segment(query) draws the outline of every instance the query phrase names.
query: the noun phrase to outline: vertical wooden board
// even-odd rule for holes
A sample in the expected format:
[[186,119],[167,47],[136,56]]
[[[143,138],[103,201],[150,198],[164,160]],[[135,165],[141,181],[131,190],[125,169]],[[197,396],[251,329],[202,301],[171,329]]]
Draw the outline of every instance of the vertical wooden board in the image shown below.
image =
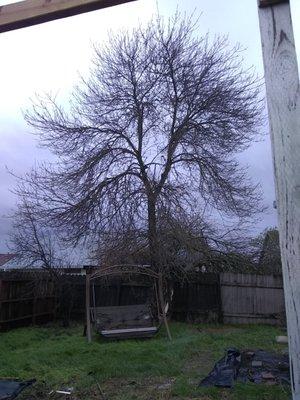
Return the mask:
[[225,318],[225,322],[238,323],[256,323],[261,322],[266,323],[277,324],[281,322],[279,318],[277,322],[274,315],[278,314],[282,314],[282,304],[283,296],[282,281],[280,277],[254,275],[252,274],[227,274],[229,273],[220,276],[221,285],[222,305],[222,310]]
[[88,271],[86,271],[86,294],[85,298],[86,306],[86,327],[87,341],[90,342],[91,342],[91,324],[90,305],[90,277]]
[[266,84],[269,117],[275,174],[277,206],[279,221],[280,241],[284,282],[285,299],[288,329],[293,399],[300,400],[300,264],[300,231],[299,227],[300,215],[300,164],[299,160],[300,150],[300,94],[298,69],[289,3],[259,9],[259,15]]

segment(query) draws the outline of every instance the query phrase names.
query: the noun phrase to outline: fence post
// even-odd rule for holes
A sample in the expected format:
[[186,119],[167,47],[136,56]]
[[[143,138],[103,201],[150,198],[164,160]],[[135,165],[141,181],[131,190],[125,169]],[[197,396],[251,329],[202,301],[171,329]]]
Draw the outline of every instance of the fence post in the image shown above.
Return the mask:
[[2,323],[1,323],[3,319],[2,310],[3,309],[2,306],[2,301],[1,301],[3,296],[2,291],[2,280],[0,277],[0,332],[2,329]]
[[91,330],[90,311],[90,278],[88,270],[86,270],[86,327],[87,339],[90,344],[91,341]]
[[289,0],[259,0],[259,16],[265,75],[269,117],[273,155],[276,188],[277,206],[279,221],[280,240],[286,309],[288,329],[291,379],[292,392],[294,400],[300,400],[300,95],[298,69],[290,10]]
[[32,324],[35,325],[36,323],[36,296],[34,292],[34,297],[32,301]]

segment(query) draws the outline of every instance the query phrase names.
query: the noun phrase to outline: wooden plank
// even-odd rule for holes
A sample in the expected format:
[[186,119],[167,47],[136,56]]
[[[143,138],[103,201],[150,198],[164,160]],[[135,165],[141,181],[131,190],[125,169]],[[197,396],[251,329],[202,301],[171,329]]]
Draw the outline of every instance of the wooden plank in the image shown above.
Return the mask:
[[262,319],[260,318],[267,319],[272,318],[272,319],[276,318],[276,314],[261,314],[255,313],[257,314],[235,313],[227,313],[223,315],[226,317],[239,317],[253,319]]
[[265,7],[278,4],[281,3],[287,3],[290,1],[288,0],[259,0],[259,7]]
[[270,288],[268,287],[277,288],[283,288],[282,276],[266,275],[248,274],[224,273],[220,273],[220,280],[222,285],[229,285],[236,286],[240,285],[244,287],[244,286],[257,287],[261,287]]
[[108,339],[127,339],[148,338],[152,337],[157,333],[158,329],[157,327],[148,327],[150,328],[136,329],[124,329],[108,330],[104,330],[100,332],[102,336],[103,336]]
[[146,332],[155,332],[157,331],[157,327],[147,327],[145,328],[134,328],[120,329],[106,330],[102,330],[101,333],[105,335],[106,334],[113,333],[118,334],[127,333]]
[[289,3],[283,3],[271,7],[259,8],[259,17],[264,65],[270,129],[271,135],[276,187],[276,193],[283,275],[288,330],[292,394],[294,400],[300,400],[300,265],[300,231],[299,227],[300,215],[300,164],[299,160],[300,150],[300,91],[298,70],[290,8]]
[[247,287],[252,288],[271,289],[269,288],[281,290],[283,289],[283,285],[274,287],[275,286],[262,286],[258,284],[258,285],[251,284],[237,283],[222,283],[222,286],[235,287],[239,287],[243,288]]
[[54,296],[48,295],[50,296],[38,296],[34,298],[35,297],[27,297],[16,299],[8,299],[0,300],[0,305],[1,303],[5,304],[5,303],[22,302],[31,301],[35,299],[41,300],[46,299],[55,299],[57,296],[52,295]]
[[0,6],[0,33],[22,28],[54,20],[92,11],[125,3],[136,0],[26,0],[11,4]]
[[86,290],[85,294],[86,312],[86,330],[87,340],[90,344],[91,340],[91,324],[90,305],[90,276],[87,270],[86,273]]
[[275,317],[279,324],[284,322],[284,303],[283,288],[281,284],[281,288],[277,286],[281,282],[281,278],[268,275],[264,276],[251,274],[238,274],[226,273],[221,275],[221,285],[222,307],[224,322],[229,323],[252,323],[255,318],[261,322],[274,324],[273,320]]
[[[25,315],[20,317],[14,318],[3,320],[0,321],[0,324],[9,323],[26,319],[32,319],[33,314],[28,314],[30,315]],[[36,314],[35,313],[35,317],[38,317],[48,315],[52,315],[53,313],[53,311],[48,311],[50,312],[44,312]]]

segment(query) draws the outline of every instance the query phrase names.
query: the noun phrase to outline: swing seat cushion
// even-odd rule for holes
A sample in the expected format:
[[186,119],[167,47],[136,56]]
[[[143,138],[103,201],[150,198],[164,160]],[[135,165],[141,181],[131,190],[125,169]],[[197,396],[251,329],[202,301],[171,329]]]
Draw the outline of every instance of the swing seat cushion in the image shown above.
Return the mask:
[[146,303],[141,305],[116,306],[100,307],[95,307],[93,310],[93,317],[96,328],[99,333],[104,336],[114,338],[147,337],[151,337],[157,332],[157,328],[154,323],[150,310],[150,308]]
[[107,338],[118,339],[141,338],[149,338],[153,336],[157,333],[158,329],[157,327],[153,326],[154,327],[138,328],[119,329],[107,330],[103,330],[99,333],[103,336]]

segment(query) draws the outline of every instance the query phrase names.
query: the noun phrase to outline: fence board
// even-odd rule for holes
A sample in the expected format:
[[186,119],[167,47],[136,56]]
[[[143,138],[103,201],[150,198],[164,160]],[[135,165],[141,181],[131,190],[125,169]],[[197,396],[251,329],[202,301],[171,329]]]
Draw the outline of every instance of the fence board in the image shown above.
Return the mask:
[[266,275],[223,273],[220,275],[221,297],[223,319],[224,323],[264,323],[276,325],[282,325],[285,321],[285,311],[283,285],[282,278],[278,276]]
[[53,318],[55,312],[56,302],[55,291],[53,283],[45,274],[41,273],[37,282],[37,274],[31,274],[20,272],[17,273],[1,272],[0,277],[0,330],[7,330],[16,327],[25,326],[32,323],[47,322]]
[[219,322],[221,315],[220,293],[219,276],[216,274],[200,273],[188,282],[181,284],[177,282],[174,286],[174,290],[172,310],[172,317],[177,320],[192,322]]

